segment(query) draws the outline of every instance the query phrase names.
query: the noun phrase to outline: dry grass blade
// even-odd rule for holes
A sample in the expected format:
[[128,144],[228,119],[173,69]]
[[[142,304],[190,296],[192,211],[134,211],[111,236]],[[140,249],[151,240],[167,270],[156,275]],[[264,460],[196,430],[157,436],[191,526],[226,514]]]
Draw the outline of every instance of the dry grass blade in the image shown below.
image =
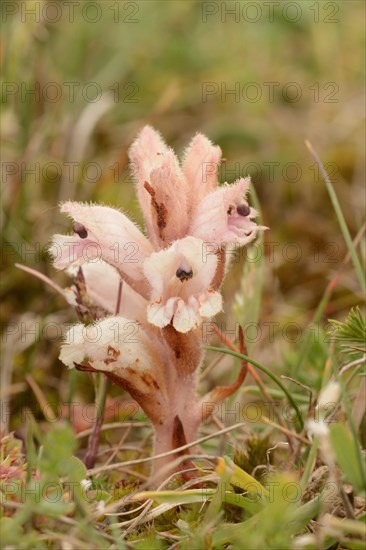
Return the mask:
[[[171,456],[175,455],[179,452],[185,451],[185,450],[205,442],[213,438],[242,427],[247,425],[244,421],[230,426],[223,429],[212,433],[212,434],[205,436],[178,448],[173,450],[146,458],[117,463],[99,467],[92,469],[88,471],[88,475],[94,475],[122,467],[146,463],[163,458],[167,456]],[[180,457],[179,460],[186,458],[198,457],[196,455],[186,455],[186,457]]]

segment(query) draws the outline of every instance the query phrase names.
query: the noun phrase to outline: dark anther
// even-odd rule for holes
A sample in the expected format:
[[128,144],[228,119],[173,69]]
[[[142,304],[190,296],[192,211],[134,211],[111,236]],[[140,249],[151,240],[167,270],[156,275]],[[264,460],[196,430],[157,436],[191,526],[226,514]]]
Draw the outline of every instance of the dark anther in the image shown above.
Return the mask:
[[180,268],[178,268],[176,272],[176,276],[181,282],[186,281],[192,278],[193,277],[193,273],[191,269],[189,272],[188,272]]
[[73,231],[82,239],[84,239],[88,237],[88,233],[86,228],[82,224],[78,222],[74,222],[73,227]]
[[250,213],[250,208],[249,206],[245,204],[240,204],[242,205],[237,206],[237,213],[241,216],[245,217],[249,215]]

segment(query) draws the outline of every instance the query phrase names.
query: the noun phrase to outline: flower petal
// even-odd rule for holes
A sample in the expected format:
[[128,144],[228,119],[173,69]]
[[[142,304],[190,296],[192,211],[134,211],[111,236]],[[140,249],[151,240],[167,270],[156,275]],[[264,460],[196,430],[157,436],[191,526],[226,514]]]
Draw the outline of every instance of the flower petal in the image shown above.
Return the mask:
[[151,197],[145,187],[145,182],[150,182],[150,174],[157,166],[161,164],[161,156],[168,152],[169,149],[158,132],[150,126],[145,126],[129,149],[129,156],[131,163],[132,173],[136,180],[136,186],[138,198],[142,209],[148,233],[152,237],[155,233],[151,207]]
[[225,185],[213,192],[205,196],[197,207],[195,211],[189,231],[190,234],[209,243],[215,244],[220,246],[227,243],[237,243],[241,245],[247,244],[254,239],[258,231],[266,228],[262,226],[258,226],[252,219],[256,214],[255,210],[249,207],[244,198],[250,184],[250,178],[243,178],[231,185]]
[[173,321],[173,325],[176,330],[182,333],[186,333],[193,329],[197,327],[201,320],[198,312],[198,308],[195,308],[193,304],[188,304],[182,300],[179,300],[177,306]]
[[161,246],[166,246],[175,240],[186,236],[188,227],[187,200],[188,188],[184,177],[181,172],[177,159],[174,153],[170,150],[162,156],[160,164],[151,171],[149,179],[147,181],[149,185],[144,185],[149,189],[149,193],[151,197],[151,217],[153,222],[154,240]]
[[190,192],[189,196],[192,207],[200,202],[205,195],[215,190],[218,185],[218,174],[222,153],[220,147],[214,146],[208,138],[202,134],[198,133],[192,140],[185,153],[185,158],[183,164],[183,172],[187,180],[189,186]]
[[174,314],[175,305],[177,300],[176,298],[170,298],[165,304],[162,299],[161,299],[152,303],[148,306],[147,313],[147,318],[150,323],[157,327],[162,328],[166,327],[171,321]]
[[[205,243],[199,239],[187,237],[173,243],[169,248],[151,254],[144,262],[144,273],[152,288],[151,298],[152,302],[148,308],[148,321],[152,324],[161,328],[165,327],[172,322],[173,326],[177,331],[186,333],[200,324],[203,317],[207,317],[212,310],[216,314],[221,308],[221,301],[219,306],[217,301],[216,292],[212,295],[207,293],[215,275],[218,260],[216,254],[205,254]],[[201,307],[203,314],[199,313]]]
[[163,368],[158,351],[149,337],[139,324],[121,316],[112,316],[101,320],[91,325],[84,325],[80,323],[70,328],[66,334],[65,341],[61,348],[60,359],[64,364],[70,368],[85,362],[93,368],[108,373],[112,373],[132,386],[136,390],[142,393],[151,393],[152,389],[164,389]]
[[[143,270],[152,288],[152,299],[159,300],[162,295],[176,296],[180,296],[185,289],[186,296],[208,289],[215,274],[217,263],[217,258],[215,254],[205,254],[206,248],[205,244],[202,240],[192,237],[186,237],[186,238],[176,241],[169,247],[163,250],[153,253],[145,260]],[[188,265],[192,270],[192,278],[182,283],[177,276],[177,270],[180,265]]]
[[202,317],[210,318],[214,316],[222,310],[222,296],[218,291],[209,290],[200,297],[200,303],[199,312]]
[[78,265],[101,259],[117,268],[122,277],[134,288],[143,295],[147,295],[148,290],[142,270],[143,261],[153,250],[151,245],[135,224],[119,211],[109,207],[86,205],[75,202],[67,202],[61,205],[61,211],[70,215],[75,221],[75,235],[71,236],[55,235],[50,250],[54,258],[54,264],[57,269],[63,269],[73,264]]

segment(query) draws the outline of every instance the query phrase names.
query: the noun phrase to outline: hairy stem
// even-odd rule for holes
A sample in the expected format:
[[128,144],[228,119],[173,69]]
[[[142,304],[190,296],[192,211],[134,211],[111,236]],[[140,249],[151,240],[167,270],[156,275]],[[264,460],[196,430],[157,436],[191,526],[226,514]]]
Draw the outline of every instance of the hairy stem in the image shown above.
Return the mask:
[[[177,376],[171,389],[167,413],[164,418],[154,424],[155,436],[154,455],[162,454],[180,447],[196,439],[198,429],[202,419],[197,404],[196,392],[197,376],[195,374],[184,376]],[[173,461],[181,454],[178,450],[176,455],[163,457],[153,462],[153,466],[151,476],[151,484],[156,485],[160,483],[177,469],[169,468]]]

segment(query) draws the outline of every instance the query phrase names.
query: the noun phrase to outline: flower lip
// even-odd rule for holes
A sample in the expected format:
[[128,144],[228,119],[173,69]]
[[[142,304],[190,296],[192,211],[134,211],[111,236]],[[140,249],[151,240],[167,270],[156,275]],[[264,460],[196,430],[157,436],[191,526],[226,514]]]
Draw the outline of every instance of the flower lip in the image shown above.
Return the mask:
[[178,279],[182,282],[187,281],[193,278],[193,271],[191,266],[187,259],[183,256],[180,262],[175,274]]
[[176,277],[182,282],[186,281],[192,278],[193,276],[193,272],[191,268],[189,271],[187,271],[179,267],[176,271]]
[[73,224],[73,231],[82,239],[84,239],[88,237],[88,232],[84,225],[76,221]]
[[247,204],[243,203],[243,204],[238,205],[236,209],[238,214],[241,216],[245,217],[249,215],[250,213],[250,208]]
[[232,185],[224,184],[218,189],[204,196],[198,205],[193,214],[192,220],[189,229],[189,234],[206,242],[219,244],[226,243],[238,243],[241,245],[248,244],[256,235],[259,230],[266,229],[262,226],[258,226],[252,219],[256,217],[257,213],[254,208],[250,208],[245,198],[250,182],[250,177],[246,178],[241,178]]
[[217,265],[217,255],[204,255],[204,242],[193,237],[189,236],[177,241],[169,247],[158,252],[153,253],[144,261],[144,272],[152,287],[151,302],[148,307],[147,318],[150,323],[161,328],[171,324],[179,332],[185,333],[200,325],[204,318],[213,317],[222,307],[221,296],[216,293],[207,293],[215,274]]

